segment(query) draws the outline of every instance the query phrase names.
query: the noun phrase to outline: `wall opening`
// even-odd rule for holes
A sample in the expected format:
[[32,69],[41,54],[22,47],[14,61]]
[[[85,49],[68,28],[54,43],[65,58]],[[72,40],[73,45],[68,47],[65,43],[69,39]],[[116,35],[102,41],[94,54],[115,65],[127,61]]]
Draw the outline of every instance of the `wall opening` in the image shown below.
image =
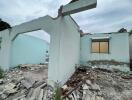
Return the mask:
[[42,30],[37,30],[39,31],[34,31],[25,33],[18,35],[12,43],[11,58],[11,67],[15,67],[20,65],[21,64],[31,64],[29,65],[36,64],[48,64],[49,58],[49,53],[50,39],[50,35],[44,31]]

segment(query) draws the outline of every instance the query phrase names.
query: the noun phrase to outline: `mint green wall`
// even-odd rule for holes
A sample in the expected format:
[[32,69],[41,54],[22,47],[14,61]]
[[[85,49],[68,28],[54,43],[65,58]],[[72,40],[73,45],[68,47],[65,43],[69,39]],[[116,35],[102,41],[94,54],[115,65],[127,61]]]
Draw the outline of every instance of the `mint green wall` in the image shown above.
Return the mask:
[[[81,55],[80,60],[81,58],[81,64],[85,64],[87,61],[96,60],[115,60],[121,62],[125,62],[129,63],[130,56],[129,53],[129,34],[127,33],[119,33],[107,34],[103,34],[99,33],[101,34],[86,35],[81,38]],[[97,53],[91,53],[91,38],[93,38],[94,37],[108,37],[110,38],[109,47],[110,52],[109,54]]]
[[48,48],[48,43],[46,41],[30,36],[22,34],[23,35],[20,35],[13,41],[11,51],[11,67],[14,67],[19,65],[20,64],[36,64],[43,63],[45,59],[45,53]]

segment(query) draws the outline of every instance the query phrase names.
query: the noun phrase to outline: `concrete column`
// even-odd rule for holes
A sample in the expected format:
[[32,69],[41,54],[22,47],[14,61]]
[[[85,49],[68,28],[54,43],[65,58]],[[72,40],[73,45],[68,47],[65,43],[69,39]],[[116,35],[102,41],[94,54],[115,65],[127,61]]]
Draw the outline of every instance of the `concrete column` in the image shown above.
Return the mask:
[[10,55],[11,57],[11,45],[10,34],[9,30],[4,30],[6,31],[1,32],[0,37],[2,37],[2,40],[0,52],[0,65],[5,71],[5,69],[9,69],[10,65],[10,60],[11,62],[10,57],[11,59]]
[[52,81],[56,82],[60,82],[58,83],[64,84],[67,80],[73,73],[75,70],[75,65],[78,64],[79,64],[80,52],[80,33],[78,31],[79,29],[75,23],[70,16],[65,16],[67,17],[61,17],[56,20],[53,31],[51,35],[50,50],[50,61],[49,65],[48,74],[49,84],[53,85]]

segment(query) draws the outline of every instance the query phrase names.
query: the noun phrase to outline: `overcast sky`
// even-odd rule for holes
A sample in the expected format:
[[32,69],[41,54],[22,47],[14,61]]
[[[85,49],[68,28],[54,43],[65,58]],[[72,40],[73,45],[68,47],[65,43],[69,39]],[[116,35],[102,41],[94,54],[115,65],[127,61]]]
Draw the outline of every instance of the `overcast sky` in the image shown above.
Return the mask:
[[[94,33],[109,32],[113,32],[117,31],[121,28],[123,27],[129,30],[132,29],[132,0],[98,0],[98,3],[97,8],[95,8],[91,10],[89,10],[72,15],[72,16],[79,25],[82,30],[87,33],[87,32]],[[63,4],[63,5],[67,4],[70,0],[0,0],[0,18],[1,18],[11,24],[11,26],[12,26],[28,21],[44,16],[48,14],[49,15],[53,17],[56,17],[58,8]],[[33,33],[33,35],[40,37],[48,41],[49,41],[49,36],[41,32],[39,33]]]

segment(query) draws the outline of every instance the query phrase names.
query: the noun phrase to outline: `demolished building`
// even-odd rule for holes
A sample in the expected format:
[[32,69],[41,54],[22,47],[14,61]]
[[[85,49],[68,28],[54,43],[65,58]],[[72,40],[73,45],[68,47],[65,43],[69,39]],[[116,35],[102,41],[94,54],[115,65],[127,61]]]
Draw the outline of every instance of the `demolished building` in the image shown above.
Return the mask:
[[[124,72],[120,72],[119,70],[128,72],[130,69],[129,65],[130,61],[130,52],[129,48],[131,37],[127,32],[123,33],[117,33],[119,32],[111,33],[89,34],[83,34],[79,27],[72,17],[68,15],[75,13],[91,8],[96,7],[96,0],[79,0],[71,3],[61,7],[61,15],[56,18],[52,18],[49,16],[41,17],[41,18],[12,27],[11,31],[7,30],[0,32],[1,41],[0,56],[0,66],[4,68],[9,68],[11,65],[11,52],[12,42],[21,34],[28,32],[39,30],[44,30],[51,35],[50,49],[49,66],[41,65],[20,65],[19,68],[15,68],[7,71],[5,79],[8,84],[4,84],[4,90],[0,95],[5,100],[10,100],[11,97],[14,100],[32,100],[36,99],[41,100],[51,100],[52,97],[49,99],[45,98],[47,97],[53,96],[53,88],[49,86],[57,82],[62,86],[64,84],[62,88],[62,97],[65,100],[79,100],[83,98],[85,100],[117,100],[117,99],[121,100],[126,99],[131,100],[131,88],[132,78],[130,74],[125,74]],[[80,65],[84,67],[80,69]],[[47,91],[48,95],[45,95],[46,93]]]
[[[12,27],[11,31],[7,30],[3,31],[0,32],[0,36],[2,39],[0,53],[0,65],[4,68],[9,68],[11,63],[11,49],[12,43],[19,34],[22,34],[28,32],[39,30],[43,30],[50,34],[51,38],[49,50],[49,55],[50,53],[49,59],[48,74],[48,78],[49,84],[51,84],[55,82],[60,82],[58,83],[64,84],[68,79],[74,72],[76,67],[81,64],[85,65],[88,61],[90,61],[94,60],[98,62],[98,61],[103,60],[108,60],[106,66],[107,65],[112,62],[110,61],[118,62],[118,66],[108,66],[111,67],[116,68],[123,70],[129,71],[129,65],[130,60],[129,55],[130,57],[129,50],[129,37],[128,33],[122,33],[102,34],[86,35],[82,37],[79,36],[84,34],[80,33],[80,28],[74,20],[70,15],[75,13],[96,7],[97,1],[95,0],[80,0],[75,2],[74,2],[61,7],[61,8],[58,13],[62,13],[57,18],[53,18],[49,16],[45,16],[16,26]],[[124,48],[119,53],[118,48]],[[100,67],[100,66],[94,65],[96,66],[94,67]],[[101,67],[105,66],[104,63]],[[99,46],[103,46],[102,48]],[[102,42],[104,43],[99,43]],[[102,54],[105,53],[107,54]],[[122,66],[124,67],[119,67]]]
[[48,15],[19,25],[17,25],[11,28],[11,30],[7,30],[9,29],[0,32],[0,36],[2,39],[0,53],[0,66],[4,68],[9,68],[11,63],[11,49],[12,43],[19,34],[22,34],[28,32],[39,30],[43,30],[50,34],[51,39],[50,43],[50,47],[49,54],[50,54],[49,58],[48,77],[49,83],[57,82],[57,81],[61,83],[62,84],[64,84],[67,80],[73,73],[75,71],[75,67],[78,63],[79,65],[80,53],[80,30],[79,26],[78,26],[70,15],[71,14],[77,13],[86,10],[91,9],[96,7],[97,1],[98,0],[80,0],[66,5],[62,7],[62,9],[59,15],[62,15],[55,18],[53,18],[49,16]]
[[130,36],[129,33],[126,32],[122,33],[116,32],[113,32],[109,33],[103,33],[87,34],[82,36],[84,37],[81,37],[81,45],[80,49],[81,54],[80,59],[80,64],[88,66],[89,65],[93,64],[94,67],[104,68],[111,69],[115,68],[120,70],[123,71],[130,71],[130,65],[129,67],[130,59],[131,59],[130,56],[129,44],[132,44],[129,41]]

